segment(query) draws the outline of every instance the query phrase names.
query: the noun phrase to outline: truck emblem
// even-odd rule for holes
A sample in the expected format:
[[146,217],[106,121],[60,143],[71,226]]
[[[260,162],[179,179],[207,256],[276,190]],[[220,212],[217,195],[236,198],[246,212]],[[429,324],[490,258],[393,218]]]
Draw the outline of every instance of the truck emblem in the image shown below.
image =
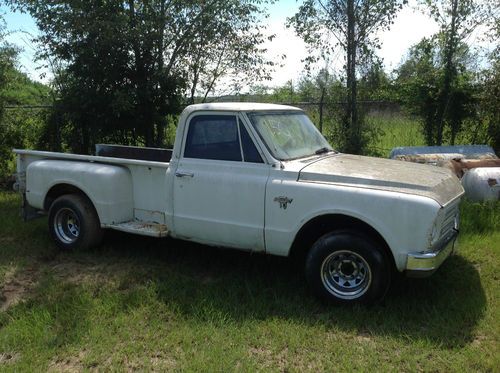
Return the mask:
[[279,202],[280,206],[280,208],[287,209],[287,206],[290,202],[290,205],[293,201],[293,199],[289,199],[288,197],[284,196],[274,197],[274,202]]

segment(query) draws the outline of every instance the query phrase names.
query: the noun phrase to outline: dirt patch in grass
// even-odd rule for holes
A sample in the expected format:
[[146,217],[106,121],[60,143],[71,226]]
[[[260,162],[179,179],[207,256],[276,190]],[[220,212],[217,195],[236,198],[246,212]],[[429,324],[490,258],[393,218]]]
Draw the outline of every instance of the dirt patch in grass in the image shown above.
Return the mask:
[[86,351],[80,351],[77,356],[71,356],[63,358],[58,358],[50,363],[48,367],[48,372],[68,372],[66,373],[80,372],[84,370],[84,366],[82,362],[86,354]]
[[176,368],[177,364],[176,360],[168,356],[165,356],[160,353],[158,353],[153,355],[150,359],[153,372],[154,371],[170,371]]
[[260,362],[264,368],[269,369],[274,366],[281,372],[287,371],[287,367],[289,358],[288,349],[287,347],[277,353],[275,353],[269,349],[261,347],[250,347],[249,352],[250,356],[257,358]]
[[38,280],[39,269],[33,267],[28,267],[18,272],[14,269],[8,271],[5,275],[2,287],[0,291],[0,311],[4,311],[17,304],[25,298],[32,291]]
[[108,282],[109,280],[110,274],[105,265],[97,265],[93,263],[81,262],[69,260],[63,261],[55,261],[48,263],[49,271],[57,277],[66,282],[74,284],[79,284],[92,282]]
[[[175,360],[167,356],[165,356],[159,353],[160,354],[154,354],[149,357],[149,365],[146,361],[147,357],[144,357],[144,359],[138,358],[133,358],[125,356],[122,362],[125,371],[141,371],[164,372],[172,371],[176,368],[177,364]],[[105,370],[112,368],[113,364],[109,364],[110,365],[105,367],[104,366]]]
[[20,354],[16,353],[0,353],[0,366],[14,363],[19,360],[20,356]]
[[477,346],[479,346],[485,342],[489,340],[488,339],[485,335],[477,335],[472,342],[472,345]]
[[11,307],[26,299],[30,294],[34,292],[37,285],[42,278],[44,273],[49,273],[59,281],[66,283],[78,285],[85,284],[114,285],[118,286],[120,283],[132,269],[128,263],[96,263],[93,261],[80,260],[64,256],[56,256],[48,260],[38,261],[21,269],[14,267],[8,269],[0,280],[0,312],[6,311]]
[[16,241],[16,237],[11,236],[7,236],[5,237],[0,237],[0,243],[4,244],[9,243],[15,242]]
[[356,341],[360,343],[368,343],[372,342],[372,336],[369,334],[365,332],[360,332],[355,338]]
[[[139,354],[135,353],[131,354],[123,354],[120,352],[127,348],[124,343],[115,344],[114,350],[110,352],[108,357],[99,363],[95,362],[90,368],[95,371],[116,371],[114,370],[129,372],[143,371],[152,372],[170,372],[176,370],[178,367],[178,363],[175,358],[161,351],[148,351],[143,354]],[[90,367],[87,364],[86,369]]]
[[88,283],[106,283],[110,281],[109,267],[105,265],[98,265],[94,263],[81,263],[77,261],[64,259],[55,259],[42,263],[38,262],[22,269],[10,268],[5,274],[3,279],[0,283],[0,311],[6,311],[11,307],[26,299],[31,294],[38,283],[41,273],[48,271],[64,282],[75,284]]

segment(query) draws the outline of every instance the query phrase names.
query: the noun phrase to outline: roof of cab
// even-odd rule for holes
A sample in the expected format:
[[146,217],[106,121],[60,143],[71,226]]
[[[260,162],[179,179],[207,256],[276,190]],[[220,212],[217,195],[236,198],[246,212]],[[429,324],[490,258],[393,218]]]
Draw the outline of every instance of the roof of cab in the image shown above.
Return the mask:
[[189,114],[195,111],[213,110],[226,111],[241,111],[245,112],[256,111],[266,111],[285,110],[302,111],[302,109],[292,106],[263,103],[241,102],[222,102],[220,103],[207,103],[190,105],[185,108],[183,114]]

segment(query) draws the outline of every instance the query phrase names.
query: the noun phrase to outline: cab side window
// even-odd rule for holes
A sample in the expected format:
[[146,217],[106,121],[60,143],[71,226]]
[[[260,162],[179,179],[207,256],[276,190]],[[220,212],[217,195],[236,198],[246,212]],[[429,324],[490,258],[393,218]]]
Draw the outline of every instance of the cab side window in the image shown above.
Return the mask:
[[184,153],[185,158],[211,159],[215,160],[234,161],[242,161],[240,142],[238,132],[238,122],[236,116],[226,115],[199,115],[190,120]]

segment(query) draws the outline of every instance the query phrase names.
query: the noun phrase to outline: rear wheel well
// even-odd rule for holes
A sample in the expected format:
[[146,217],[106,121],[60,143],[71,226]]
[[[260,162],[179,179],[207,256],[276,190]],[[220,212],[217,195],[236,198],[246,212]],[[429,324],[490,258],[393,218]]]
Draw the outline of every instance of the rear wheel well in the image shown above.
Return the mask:
[[352,232],[360,233],[376,241],[380,246],[391,264],[392,268],[396,268],[393,255],[387,243],[380,233],[364,221],[347,215],[339,214],[330,214],[316,217],[307,222],[298,232],[292,245],[289,256],[294,260],[303,263],[309,250],[318,239],[329,232],[340,230],[348,230]]
[[88,199],[91,204],[95,209],[94,205],[88,196],[82,190],[75,186],[70,184],[57,184],[50,189],[47,194],[44,201],[44,211],[48,211],[53,203],[56,199],[63,195],[71,194],[75,194],[80,195]]

